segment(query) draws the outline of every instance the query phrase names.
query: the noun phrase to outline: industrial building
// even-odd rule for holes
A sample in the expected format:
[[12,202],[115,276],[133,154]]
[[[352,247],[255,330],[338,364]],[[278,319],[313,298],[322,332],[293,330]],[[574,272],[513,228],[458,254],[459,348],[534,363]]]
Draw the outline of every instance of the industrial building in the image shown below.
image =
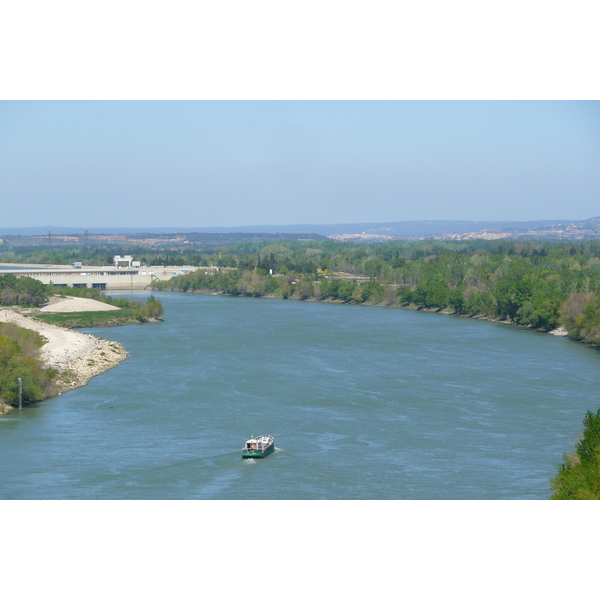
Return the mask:
[[[160,266],[143,267],[130,256],[118,256],[114,257],[114,266],[84,266],[80,263],[75,263],[69,267],[55,266],[51,267],[26,265],[7,268],[0,265],[0,274],[12,274],[18,277],[31,277],[44,283],[62,287],[94,288],[104,290],[139,290],[148,288],[154,280],[167,280],[177,275],[181,275],[197,269],[199,267],[189,266],[180,267]],[[123,262],[127,263],[127,267],[118,266]],[[211,267],[201,267],[206,270]]]

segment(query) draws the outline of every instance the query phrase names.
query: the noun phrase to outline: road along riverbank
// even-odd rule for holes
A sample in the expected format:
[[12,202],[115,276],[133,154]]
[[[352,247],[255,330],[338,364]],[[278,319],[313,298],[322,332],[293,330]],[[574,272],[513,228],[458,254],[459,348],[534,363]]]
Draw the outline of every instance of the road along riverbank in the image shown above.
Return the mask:
[[[0,322],[9,322],[38,333],[48,341],[41,347],[40,358],[45,366],[55,369],[58,373],[54,381],[56,392],[60,393],[86,385],[91,378],[115,367],[127,357],[127,352],[121,344],[109,341],[87,334],[48,324],[26,316],[12,309],[0,309]],[[5,403],[0,409],[0,414],[10,409]]]

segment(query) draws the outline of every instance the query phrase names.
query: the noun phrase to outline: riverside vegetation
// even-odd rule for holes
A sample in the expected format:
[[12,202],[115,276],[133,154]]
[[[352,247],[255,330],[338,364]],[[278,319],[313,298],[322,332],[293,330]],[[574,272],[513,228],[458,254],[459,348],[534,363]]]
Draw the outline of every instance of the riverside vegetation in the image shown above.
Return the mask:
[[284,242],[276,244],[241,244],[200,256],[187,256],[205,264],[225,267],[216,272],[202,269],[162,282],[154,282],[153,288],[180,291],[194,291],[256,297],[267,296],[288,299],[326,301],[435,310],[461,315],[494,319],[545,331],[564,326],[571,338],[600,346],[600,241],[568,242],[545,241],[525,242],[476,240],[469,242],[389,242],[371,246],[328,241]]
[[87,298],[97,300],[121,309],[117,311],[94,311],[67,313],[41,313],[34,316],[47,323],[70,328],[101,327],[106,327],[148,322],[157,321],[162,319],[164,312],[163,304],[152,295],[146,299],[145,305],[140,302],[123,298],[113,298],[104,294],[97,289],[83,288],[68,288],[68,292],[63,288],[54,288],[54,294],[62,297],[71,296]]
[[[121,298],[115,299],[95,289],[73,288],[66,289],[47,286],[32,278],[20,278],[10,274],[0,276],[0,306],[17,306],[23,308],[39,308],[47,302],[50,295],[67,295],[89,298],[110,304],[122,310],[111,311],[60,313],[51,313],[35,312],[29,315],[46,323],[70,328],[111,326],[160,320],[164,312],[162,303],[153,296],[148,297],[144,306],[139,302]],[[38,333],[11,323],[0,323],[0,414],[4,414],[18,402],[18,379],[22,378],[22,398],[24,403],[37,402],[53,396],[63,387],[65,382],[60,382],[58,369],[47,368],[40,359],[40,350],[46,341]]]
[[32,278],[26,277],[19,278],[12,274],[0,275],[0,305],[6,306],[41,307],[46,303],[51,295],[79,297],[97,300],[122,309],[117,311],[96,311],[65,313],[35,313],[35,318],[50,324],[73,328],[114,326],[160,320],[164,312],[162,303],[153,296],[149,297],[144,305],[137,301],[121,298],[114,298],[106,295],[97,289],[47,286]]
[[588,411],[583,421],[584,429],[582,438],[576,446],[575,451],[564,456],[564,462],[559,465],[557,474],[551,482],[554,493],[551,498],[562,500],[600,500],[600,409],[595,413]]
[[43,338],[35,332],[18,326],[12,323],[0,323],[0,415],[11,405],[18,403],[18,379],[22,378],[22,396],[25,402],[39,401],[54,395],[55,391],[53,381],[57,374],[57,370],[45,368],[40,359],[40,349],[44,343]]

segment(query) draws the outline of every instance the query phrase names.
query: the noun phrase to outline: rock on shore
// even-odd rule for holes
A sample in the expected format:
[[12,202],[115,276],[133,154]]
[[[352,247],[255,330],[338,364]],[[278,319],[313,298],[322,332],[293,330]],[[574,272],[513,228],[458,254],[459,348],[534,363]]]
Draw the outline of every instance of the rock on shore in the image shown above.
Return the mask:
[[109,341],[87,334],[44,323],[9,309],[1,309],[0,314],[0,322],[11,322],[21,327],[35,331],[48,341],[41,349],[40,357],[45,365],[58,371],[55,382],[58,394],[85,385],[91,378],[104,372],[116,366],[127,357],[127,352],[121,344]]

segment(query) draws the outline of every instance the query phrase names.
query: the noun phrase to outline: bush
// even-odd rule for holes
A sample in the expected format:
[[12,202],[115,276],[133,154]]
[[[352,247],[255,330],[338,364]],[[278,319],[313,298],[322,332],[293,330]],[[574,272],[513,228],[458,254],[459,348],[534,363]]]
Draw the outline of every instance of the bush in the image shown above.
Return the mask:
[[162,303],[158,300],[152,295],[147,299],[145,307],[148,317],[154,319],[161,319],[164,313],[164,309]]
[[38,360],[39,349],[43,342],[40,336],[34,332],[19,327],[13,324],[0,324],[0,399],[7,403],[15,405],[18,401],[18,379],[22,378],[22,398],[25,403],[41,400],[51,394],[51,382],[57,372],[45,368]]

